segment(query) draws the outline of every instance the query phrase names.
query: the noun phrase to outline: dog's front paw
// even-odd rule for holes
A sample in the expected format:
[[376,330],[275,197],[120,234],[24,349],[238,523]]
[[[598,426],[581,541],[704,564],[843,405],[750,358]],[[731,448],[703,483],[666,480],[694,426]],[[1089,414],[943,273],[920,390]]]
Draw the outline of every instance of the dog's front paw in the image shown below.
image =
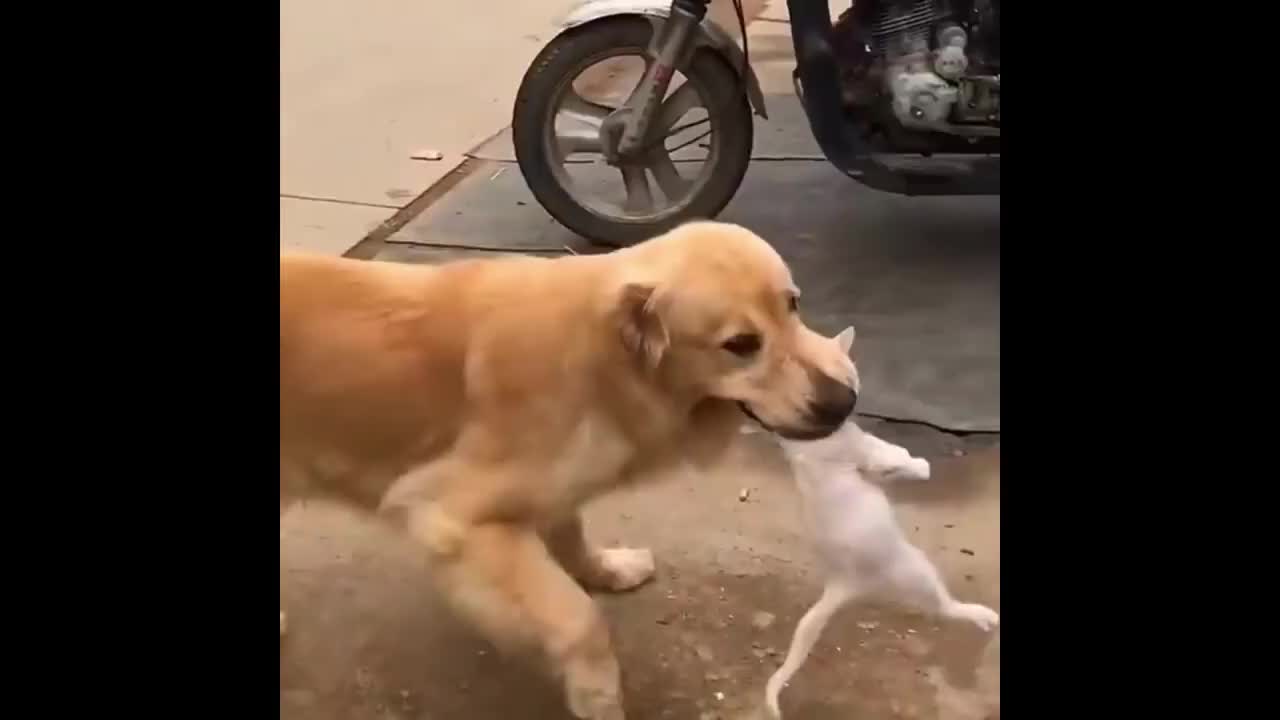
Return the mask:
[[958,604],[952,614],[953,617],[970,622],[977,626],[982,630],[989,632],[999,625],[999,615],[993,610],[985,606],[974,603]]
[[625,715],[616,691],[609,692],[594,688],[571,687],[568,690],[568,704],[570,712],[574,717],[584,720],[625,720]]
[[620,548],[599,549],[597,557],[602,584],[605,589],[617,592],[629,590],[643,584],[652,578],[655,572],[655,563],[652,551],[646,548]]

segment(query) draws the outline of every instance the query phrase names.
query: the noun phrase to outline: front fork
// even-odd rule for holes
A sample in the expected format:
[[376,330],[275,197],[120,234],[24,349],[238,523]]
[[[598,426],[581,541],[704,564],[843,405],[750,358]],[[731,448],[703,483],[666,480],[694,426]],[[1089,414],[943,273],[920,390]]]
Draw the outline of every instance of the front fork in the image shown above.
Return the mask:
[[710,0],[673,0],[669,15],[652,41],[648,50],[651,59],[641,80],[625,103],[606,118],[601,129],[605,159],[614,165],[623,158],[643,154],[648,144],[648,132],[668,89],[674,71],[686,60],[692,48],[697,28],[706,15]]

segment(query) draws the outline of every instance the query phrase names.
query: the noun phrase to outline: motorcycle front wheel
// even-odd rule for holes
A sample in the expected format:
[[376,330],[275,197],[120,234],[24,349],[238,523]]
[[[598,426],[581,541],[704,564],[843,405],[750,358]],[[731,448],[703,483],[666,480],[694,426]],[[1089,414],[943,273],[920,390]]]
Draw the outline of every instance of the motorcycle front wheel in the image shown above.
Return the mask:
[[[646,52],[654,29],[648,21],[635,15],[605,19],[563,31],[542,50],[525,75],[517,95],[512,125],[515,153],[523,178],[539,203],[562,225],[596,243],[620,248],[640,242],[689,220],[714,218],[732,198],[741,183],[750,160],[754,129],[751,112],[737,72],[723,56],[704,46],[695,50],[686,66],[676,73],[650,128],[644,152],[611,165],[605,164],[599,132],[604,119],[627,99],[649,60]],[[637,64],[629,76],[621,65],[624,60]]]

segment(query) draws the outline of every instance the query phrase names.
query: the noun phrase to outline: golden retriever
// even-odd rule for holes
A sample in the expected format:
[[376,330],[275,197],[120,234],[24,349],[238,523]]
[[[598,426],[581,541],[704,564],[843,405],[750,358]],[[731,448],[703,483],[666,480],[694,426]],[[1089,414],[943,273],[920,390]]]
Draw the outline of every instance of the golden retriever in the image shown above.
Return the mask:
[[703,468],[719,460],[748,414],[768,430],[795,439],[824,437],[838,429],[855,406],[857,381],[853,364],[836,344],[807,328],[797,314],[798,291],[784,262],[768,243],[743,227],[699,221],[608,255],[463,261],[435,266],[413,266],[281,253],[280,291],[280,396],[281,508],[304,493],[325,493],[396,519],[429,552],[442,591],[456,609],[498,645],[534,647],[544,652],[563,681],[570,712],[585,720],[623,720],[619,669],[602,616],[586,590],[623,591],[648,581],[655,569],[649,550],[591,547],[584,538],[578,508],[592,497],[679,463]]

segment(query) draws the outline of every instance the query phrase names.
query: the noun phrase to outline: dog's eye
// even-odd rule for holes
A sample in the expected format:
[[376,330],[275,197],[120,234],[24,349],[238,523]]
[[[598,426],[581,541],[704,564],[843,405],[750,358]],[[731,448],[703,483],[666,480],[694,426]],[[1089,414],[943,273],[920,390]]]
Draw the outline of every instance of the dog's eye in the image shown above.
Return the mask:
[[759,350],[761,346],[761,340],[759,335],[753,334],[740,334],[732,337],[725,341],[722,345],[724,349],[732,353],[741,357],[747,357],[753,354]]

